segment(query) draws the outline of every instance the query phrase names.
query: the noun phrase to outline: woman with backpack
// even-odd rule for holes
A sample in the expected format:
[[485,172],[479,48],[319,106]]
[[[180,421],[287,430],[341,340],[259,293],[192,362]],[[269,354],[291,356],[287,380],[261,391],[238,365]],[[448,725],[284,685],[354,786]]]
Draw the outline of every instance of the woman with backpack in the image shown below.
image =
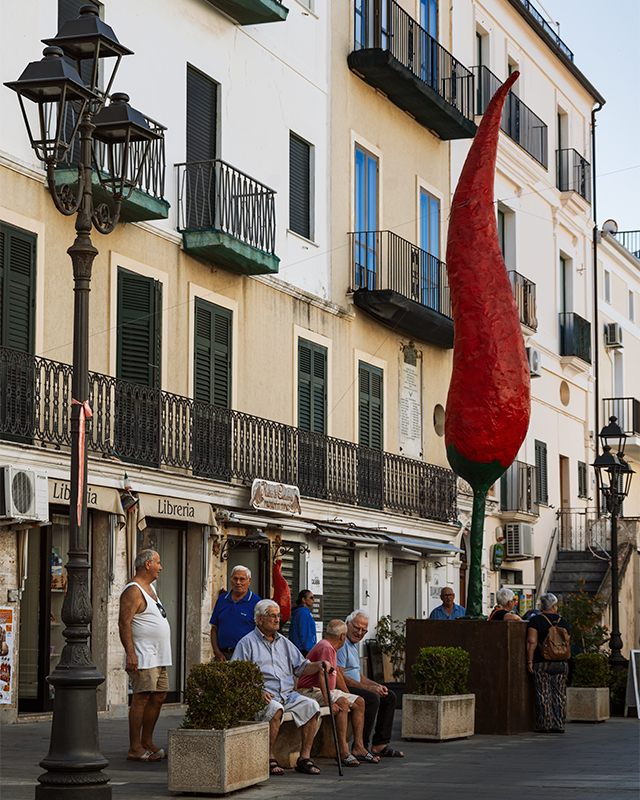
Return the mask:
[[557,613],[558,601],[555,595],[548,593],[540,598],[541,613],[529,619],[526,644],[527,660],[527,669],[533,675],[535,702],[536,732],[564,733],[566,710],[566,687],[568,671],[568,661],[571,655],[570,648],[570,625]]

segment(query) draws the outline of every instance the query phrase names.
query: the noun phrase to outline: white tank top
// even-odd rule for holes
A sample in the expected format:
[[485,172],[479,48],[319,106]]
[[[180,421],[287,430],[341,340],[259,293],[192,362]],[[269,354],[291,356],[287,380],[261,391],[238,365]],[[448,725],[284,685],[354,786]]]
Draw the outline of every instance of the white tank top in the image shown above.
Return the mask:
[[138,662],[138,669],[147,669],[159,666],[172,666],[171,655],[170,626],[167,618],[163,616],[156,603],[160,603],[160,598],[155,599],[146,592],[137,582],[133,581],[123,588],[123,592],[131,586],[136,586],[141,592],[146,602],[146,607],[144,611],[135,614],[131,622],[131,628],[134,648]]

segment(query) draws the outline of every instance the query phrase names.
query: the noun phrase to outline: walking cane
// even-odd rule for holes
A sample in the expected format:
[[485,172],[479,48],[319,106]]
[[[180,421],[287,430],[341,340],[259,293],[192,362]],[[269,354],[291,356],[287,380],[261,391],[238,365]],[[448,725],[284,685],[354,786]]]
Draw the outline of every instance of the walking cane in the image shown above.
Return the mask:
[[333,735],[338,765],[339,774],[342,778],[343,772],[339,748],[335,718],[333,714],[332,701],[327,668],[325,662],[323,662],[323,669],[329,709],[331,719]]

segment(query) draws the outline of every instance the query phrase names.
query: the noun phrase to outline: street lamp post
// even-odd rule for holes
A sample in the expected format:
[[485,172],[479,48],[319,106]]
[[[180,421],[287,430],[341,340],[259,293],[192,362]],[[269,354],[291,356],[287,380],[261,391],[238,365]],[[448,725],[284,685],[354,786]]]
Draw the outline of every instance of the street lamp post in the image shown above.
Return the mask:
[[[76,240],[67,251],[72,260],[74,280],[73,372],[72,376],[70,506],[70,542],[67,566],[68,586],[62,610],[65,644],[59,662],[47,681],[56,688],[49,752],[40,765],[47,770],[38,780],[35,795],[38,800],[108,800],[112,794],[108,776],[101,771],[109,764],[99,751],[96,689],[105,680],[92,661],[89,640],[92,611],[89,590],[87,499],[86,420],[90,417],[88,360],[89,322],[89,296],[93,262],[98,252],[90,238],[92,226],[101,233],[111,233],[119,220],[121,205],[138,183],[152,141],[160,135],[151,130],[142,115],[129,107],[126,94],[109,95],[121,57],[132,53],[120,44],[111,28],[99,19],[96,5],[82,6],[78,18],[64,24],[55,38],[46,40],[43,60],[29,64],[17,81],[4,84],[17,92],[32,147],[46,167],[48,187],[57,209],[66,216],[75,215]],[[69,186],[55,187],[55,169],[69,154],[79,133],[80,144],[77,191],[74,195]],[[91,183],[97,146],[105,151],[107,168],[98,170],[100,184],[113,203],[94,206]],[[100,89],[99,66],[103,58],[117,58],[105,91]],[[24,99],[32,101],[37,106],[38,123],[32,126]],[[89,75],[87,86],[80,75]],[[76,68],[63,57],[76,61]]]
[[[617,423],[617,417],[611,416],[608,425],[603,428],[599,435],[603,446],[603,452],[596,457],[594,464],[598,489],[598,496],[602,495],[605,499],[607,508],[611,515],[611,620],[610,655],[609,662],[613,670],[618,672],[627,668],[628,664],[621,651],[623,646],[619,621],[619,578],[617,522],[623,500],[628,495],[633,471],[623,457],[627,436]],[[617,455],[612,454],[612,450],[616,451]]]

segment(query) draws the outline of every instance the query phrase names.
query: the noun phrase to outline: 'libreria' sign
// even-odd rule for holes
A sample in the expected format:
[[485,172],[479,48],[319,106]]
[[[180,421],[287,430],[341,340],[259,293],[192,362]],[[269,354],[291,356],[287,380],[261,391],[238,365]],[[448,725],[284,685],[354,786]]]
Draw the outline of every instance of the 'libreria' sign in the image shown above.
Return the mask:
[[156,515],[173,518],[195,519],[195,508],[188,501],[180,503],[172,502],[164,498],[158,497]]

